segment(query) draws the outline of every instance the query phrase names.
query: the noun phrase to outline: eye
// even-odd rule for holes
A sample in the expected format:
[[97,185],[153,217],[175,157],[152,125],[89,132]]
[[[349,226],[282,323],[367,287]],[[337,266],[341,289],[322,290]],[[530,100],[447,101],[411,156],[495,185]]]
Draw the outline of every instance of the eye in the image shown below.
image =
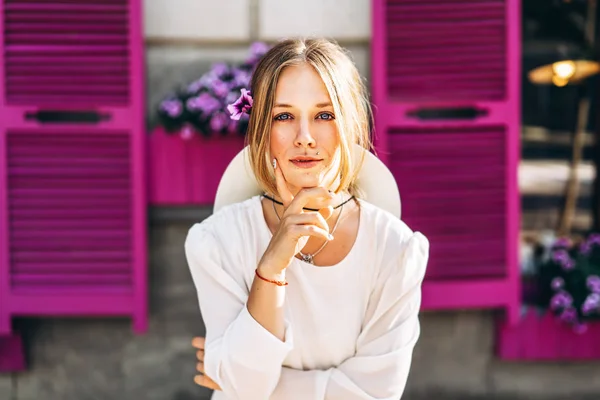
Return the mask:
[[317,119],[328,120],[334,120],[335,118],[333,114],[326,112],[322,113],[317,116]]
[[279,121],[283,121],[292,119],[292,116],[288,113],[281,113],[283,114],[279,114],[273,118],[276,120]]

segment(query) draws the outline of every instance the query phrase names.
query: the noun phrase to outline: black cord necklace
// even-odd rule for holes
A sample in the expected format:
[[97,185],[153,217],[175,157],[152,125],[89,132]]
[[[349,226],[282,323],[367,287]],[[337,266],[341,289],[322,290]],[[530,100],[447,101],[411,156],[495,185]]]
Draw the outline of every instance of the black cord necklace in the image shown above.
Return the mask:
[[[283,205],[283,203],[279,201],[268,195],[265,194],[262,196],[276,204],[284,206]],[[351,197],[334,207],[333,208],[334,210],[344,205],[355,198],[355,196],[351,196]],[[303,209],[307,211],[312,211],[317,212],[321,210],[317,209],[316,209],[304,207]]]

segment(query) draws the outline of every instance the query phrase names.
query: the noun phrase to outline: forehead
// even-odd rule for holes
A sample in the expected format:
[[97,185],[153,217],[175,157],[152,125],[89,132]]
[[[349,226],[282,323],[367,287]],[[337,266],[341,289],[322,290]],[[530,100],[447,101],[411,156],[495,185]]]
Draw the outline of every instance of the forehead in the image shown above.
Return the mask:
[[295,102],[301,102],[309,99],[315,102],[326,102],[331,100],[325,84],[319,74],[311,65],[304,63],[304,64],[289,66],[284,69],[281,74],[278,81],[275,94],[276,102],[291,104]]

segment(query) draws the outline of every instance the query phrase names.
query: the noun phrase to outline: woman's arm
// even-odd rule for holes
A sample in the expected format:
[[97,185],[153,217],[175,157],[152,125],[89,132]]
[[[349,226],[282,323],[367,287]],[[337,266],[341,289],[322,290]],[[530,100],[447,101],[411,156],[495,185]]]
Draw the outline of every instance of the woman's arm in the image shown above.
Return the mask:
[[[283,201],[284,211],[278,226],[257,268],[257,275],[254,279],[247,304],[248,310],[256,321],[280,340],[284,340],[284,310],[285,288],[272,283],[274,281],[285,282],[285,272],[293,258],[304,245],[310,236],[326,241],[331,239],[329,232],[329,227],[323,215],[317,212],[305,213],[302,208],[309,202],[320,202],[323,207],[329,206],[332,196],[326,188],[319,187],[301,190],[294,197],[287,187],[285,180],[279,168],[275,168],[276,179],[278,190]],[[331,209],[327,209],[326,215],[331,213]]]
[[[326,220],[318,213],[303,213],[302,208],[310,200],[321,201],[325,207],[332,196],[323,188],[304,189],[287,204],[284,215],[258,265],[239,265],[239,259],[230,255],[242,252],[242,259],[252,263],[244,253],[252,253],[243,249],[245,241],[222,228],[228,225],[235,225],[235,215],[224,215],[194,226],[189,232],[185,245],[186,256],[198,294],[200,307],[207,331],[204,368],[207,375],[215,381],[229,397],[244,399],[268,399],[275,387],[280,376],[282,363],[292,347],[291,331],[284,320],[284,309],[285,287],[264,280],[278,281],[285,278],[285,270],[297,252],[298,242],[309,236],[315,236],[327,240],[329,235]],[[257,271],[248,295],[242,278],[249,269]]]
[[[204,367],[207,375],[215,381],[230,398],[235,399],[269,398],[276,385],[280,375],[282,362],[292,348],[292,331],[285,323],[282,334],[283,340],[272,333],[262,325],[251,315],[246,306],[248,299],[247,289],[243,285],[242,273],[244,266],[231,266],[231,259],[226,254],[222,244],[205,224],[198,224],[191,228],[185,243],[185,251],[188,263],[197,292],[201,313],[207,329],[206,345],[204,352]],[[275,291],[285,289],[277,287]]]

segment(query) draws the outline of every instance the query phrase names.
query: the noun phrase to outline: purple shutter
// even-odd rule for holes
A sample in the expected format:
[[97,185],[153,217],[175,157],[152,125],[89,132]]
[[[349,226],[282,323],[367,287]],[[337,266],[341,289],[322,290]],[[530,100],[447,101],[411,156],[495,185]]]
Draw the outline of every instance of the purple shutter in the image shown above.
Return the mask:
[[10,332],[10,317],[16,315],[79,315],[84,316],[117,315],[133,317],[135,332],[143,332],[147,326],[145,152],[142,24],[141,0],[101,0],[79,1],[5,0],[0,6],[2,16],[1,29],[0,75],[4,82],[0,99],[0,291],[0,333]]
[[517,173],[519,150],[519,2],[515,0],[451,0],[443,2],[428,0],[375,0],[373,12],[372,89],[376,108],[376,145],[381,158],[387,163],[397,179],[403,203],[403,218],[413,229],[421,231],[429,237],[431,244],[430,262],[424,285],[423,307],[431,309],[503,307],[510,311],[512,319],[516,318],[519,304],[519,279],[517,245],[519,227]]

